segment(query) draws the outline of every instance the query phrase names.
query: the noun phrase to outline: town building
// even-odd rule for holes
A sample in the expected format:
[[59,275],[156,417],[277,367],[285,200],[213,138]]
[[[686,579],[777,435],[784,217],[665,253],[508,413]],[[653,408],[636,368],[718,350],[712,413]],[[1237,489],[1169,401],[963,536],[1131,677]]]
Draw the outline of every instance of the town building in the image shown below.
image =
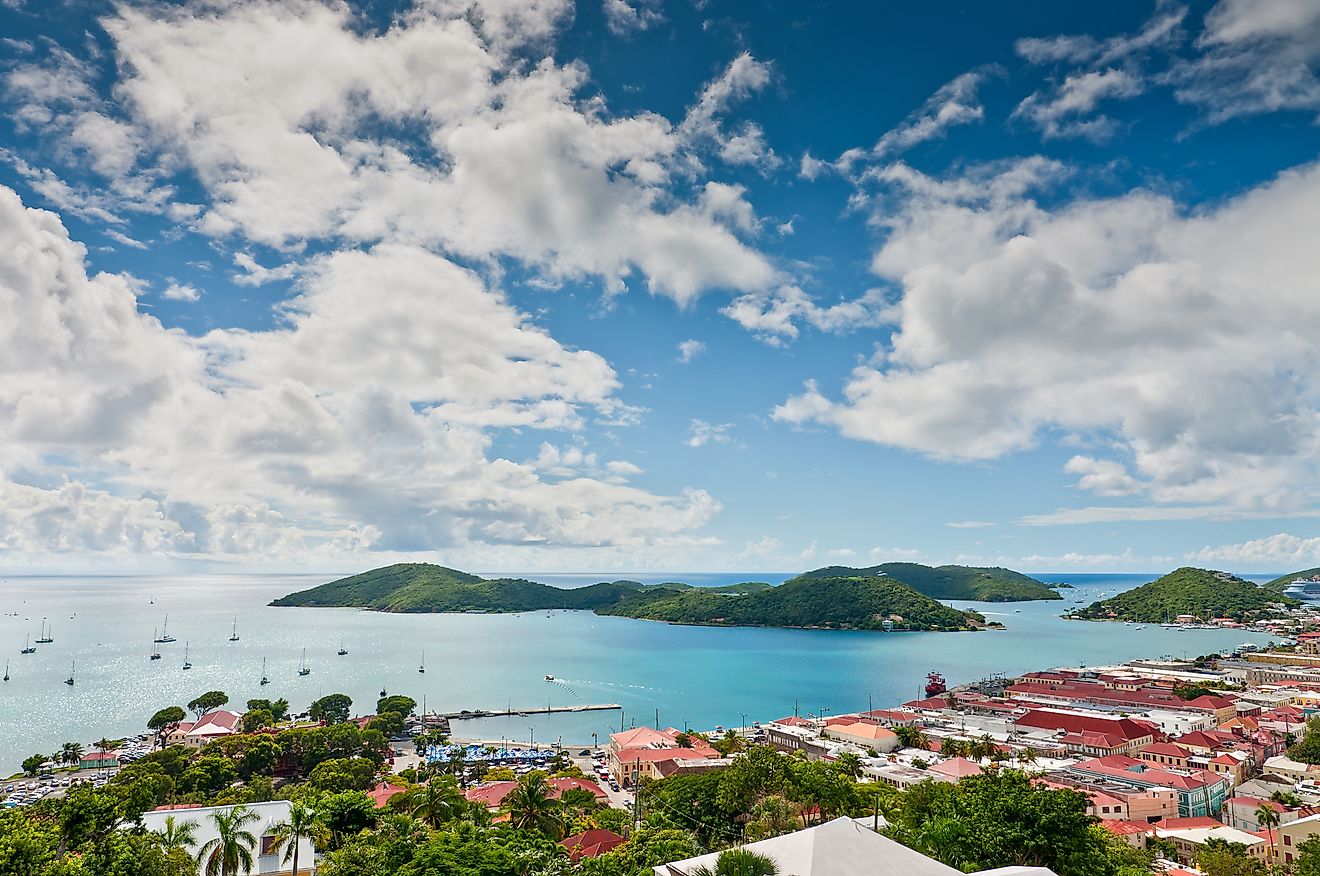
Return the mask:
[[1080,777],[1105,780],[1110,783],[1142,789],[1162,788],[1176,792],[1178,804],[1178,817],[1212,816],[1218,814],[1227,798],[1230,785],[1228,778],[1203,771],[1178,771],[1154,768],[1151,764],[1123,755],[1113,755],[1082,761],[1068,768],[1067,772]]

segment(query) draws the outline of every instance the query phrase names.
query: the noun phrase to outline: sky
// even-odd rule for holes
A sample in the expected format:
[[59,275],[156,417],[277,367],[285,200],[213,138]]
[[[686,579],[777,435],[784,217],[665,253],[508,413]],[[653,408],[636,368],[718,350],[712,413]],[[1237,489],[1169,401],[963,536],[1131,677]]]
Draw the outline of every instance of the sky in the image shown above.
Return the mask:
[[1320,565],[1320,7],[1314,0],[1221,0],[1196,3],[430,0],[408,2],[0,0],[0,571],[353,570],[411,559],[485,571],[789,570],[901,560],[1005,565],[1030,571],[1160,571],[1187,563],[1250,573]]

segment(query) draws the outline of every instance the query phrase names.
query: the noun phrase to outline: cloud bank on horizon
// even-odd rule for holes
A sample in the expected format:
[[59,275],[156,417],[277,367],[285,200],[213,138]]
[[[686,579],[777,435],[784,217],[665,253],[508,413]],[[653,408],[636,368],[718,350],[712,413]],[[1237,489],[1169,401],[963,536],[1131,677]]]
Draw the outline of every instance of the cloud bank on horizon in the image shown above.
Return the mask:
[[329,1],[14,4],[0,11],[0,357],[0,568],[211,563],[347,568],[414,556],[482,569],[794,569],[814,559],[955,561],[1043,568],[1152,568],[1187,561],[1260,571],[1320,564],[1320,346],[1320,140],[1320,7],[1306,0],[1231,0],[1110,10],[1053,9],[1047,22],[979,12],[939,24],[874,3],[847,17],[767,15],[762,6],[582,0],[416,0],[371,13]]

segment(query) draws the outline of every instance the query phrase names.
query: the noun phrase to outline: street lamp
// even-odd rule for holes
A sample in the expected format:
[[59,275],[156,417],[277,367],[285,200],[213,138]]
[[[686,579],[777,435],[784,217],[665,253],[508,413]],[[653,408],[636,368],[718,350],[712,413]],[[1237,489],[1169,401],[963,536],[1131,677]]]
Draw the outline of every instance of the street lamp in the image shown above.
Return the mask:
[[741,722],[739,730],[745,731],[747,724],[746,720],[747,714],[739,712]]
[[530,747],[535,751],[534,731],[534,727],[529,727],[530,737]]

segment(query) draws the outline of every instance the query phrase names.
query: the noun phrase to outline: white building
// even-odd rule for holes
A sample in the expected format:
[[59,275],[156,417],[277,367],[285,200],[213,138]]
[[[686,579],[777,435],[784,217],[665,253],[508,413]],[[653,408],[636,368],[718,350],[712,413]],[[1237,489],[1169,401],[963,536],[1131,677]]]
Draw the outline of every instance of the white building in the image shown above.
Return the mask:
[[[288,847],[281,847],[276,854],[273,845],[273,830],[275,825],[288,819],[291,807],[289,800],[249,804],[245,807],[259,817],[242,828],[257,838],[256,846],[251,850],[254,865],[250,873],[263,875],[292,874],[292,860],[287,864],[282,861]],[[233,810],[236,806],[175,806],[156,809],[145,813],[142,820],[147,831],[159,831],[164,829],[166,818],[172,816],[177,824],[190,820],[196,824],[196,844],[190,851],[194,856],[205,843],[218,836],[212,815]],[[311,842],[305,839],[299,842],[299,873],[310,873],[314,864],[315,850]],[[203,864],[199,863],[198,870],[199,876],[203,873]]]
[[[924,876],[962,876],[960,871],[925,856],[877,833],[860,823],[869,820],[841,817],[822,825],[749,844],[745,848],[774,859],[780,873],[795,876]],[[713,853],[653,867],[654,876],[687,876],[700,867],[715,868],[719,853]],[[1051,870],[1041,868],[1010,868],[982,871],[981,876],[1054,876]]]

